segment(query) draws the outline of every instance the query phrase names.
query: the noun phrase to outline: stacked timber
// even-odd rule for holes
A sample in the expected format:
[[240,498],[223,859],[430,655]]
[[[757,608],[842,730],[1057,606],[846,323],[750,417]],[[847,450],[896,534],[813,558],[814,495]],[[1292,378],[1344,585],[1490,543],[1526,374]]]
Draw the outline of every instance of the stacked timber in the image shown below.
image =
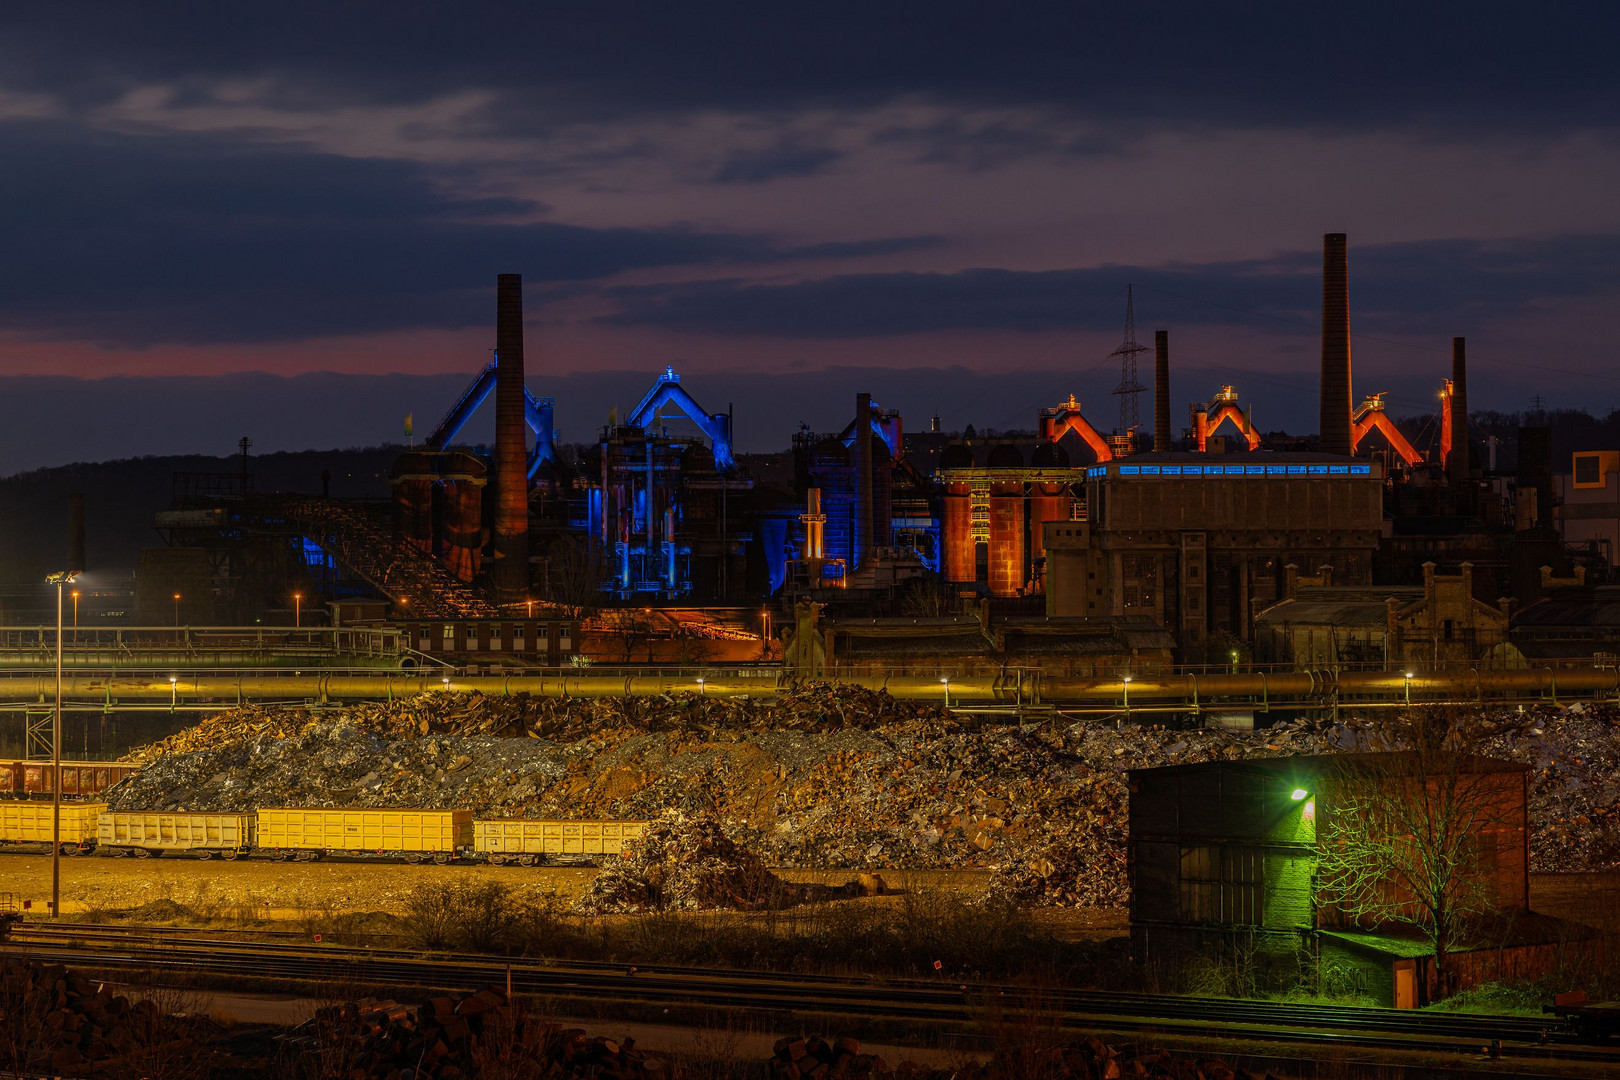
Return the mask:
[[121,1063],[138,1070],[151,1064],[150,1057],[159,1050],[169,1055],[188,1050],[192,1023],[176,1025],[150,1000],[135,1000],[110,992],[106,986],[63,967],[24,959],[0,958],[0,1018],[6,1037],[0,1040],[0,1070],[9,1073],[45,1073],[74,1076],[105,1070]]
[[930,1068],[906,1060],[892,1065],[880,1056],[864,1053],[858,1040],[846,1037],[828,1040],[814,1035],[804,1038],[784,1038],[776,1041],[767,1067],[771,1080],[1020,1080],[1027,1077],[1040,1077],[1044,1080],[1277,1080],[1270,1073],[1255,1073],[1209,1055],[1191,1056],[1131,1044],[1115,1047],[1096,1037],[1049,1047],[1020,1041],[984,1060],[953,1064],[947,1068]]
[[303,1067],[307,1075],[341,1076],[355,1080],[463,1080],[495,1070],[501,1075],[519,1075],[511,1070],[522,1064],[521,1075],[605,1078],[609,1080],[653,1080],[665,1074],[663,1061],[635,1049],[632,1039],[618,1042],[530,1017],[498,991],[485,987],[469,995],[436,997],[418,1005],[372,999],[321,1008],[314,1017],[283,1037],[284,1050]]

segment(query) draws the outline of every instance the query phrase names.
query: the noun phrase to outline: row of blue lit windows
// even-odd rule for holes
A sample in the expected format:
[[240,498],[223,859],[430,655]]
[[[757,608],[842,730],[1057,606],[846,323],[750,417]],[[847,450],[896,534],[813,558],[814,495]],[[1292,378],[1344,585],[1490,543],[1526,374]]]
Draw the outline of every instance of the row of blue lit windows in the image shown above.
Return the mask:
[[[1371,466],[1367,464],[1308,464],[1286,465],[1272,464],[1258,465],[1247,464],[1243,465],[1127,465],[1113,466],[1119,476],[1147,475],[1264,476],[1366,475],[1371,475]],[[1098,478],[1108,475],[1110,466],[1096,466],[1087,469],[1087,478]]]

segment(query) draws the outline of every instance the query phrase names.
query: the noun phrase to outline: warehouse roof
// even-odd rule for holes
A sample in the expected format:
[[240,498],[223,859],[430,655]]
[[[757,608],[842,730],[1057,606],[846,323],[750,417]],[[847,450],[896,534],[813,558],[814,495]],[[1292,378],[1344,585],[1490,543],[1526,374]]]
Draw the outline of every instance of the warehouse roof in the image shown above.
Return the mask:
[[1295,597],[1270,606],[1255,617],[1256,623],[1276,625],[1305,624],[1324,624],[1336,626],[1383,626],[1387,618],[1386,599],[1392,597],[1403,605],[1422,599],[1424,595],[1423,587],[1401,586],[1305,586],[1297,589]]

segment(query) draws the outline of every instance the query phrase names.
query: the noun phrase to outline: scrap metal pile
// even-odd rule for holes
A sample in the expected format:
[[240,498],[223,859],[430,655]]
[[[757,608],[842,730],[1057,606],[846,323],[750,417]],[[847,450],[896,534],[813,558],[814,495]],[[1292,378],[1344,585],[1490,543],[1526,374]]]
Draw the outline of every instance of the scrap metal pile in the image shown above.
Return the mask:
[[575,906],[591,913],[652,911],[669,908],[750,910],[781,905],[795,899],[801,891],[771,873],[759,856],[741,847],[727,837],[719,823],[709,818],[690,818],[675,810],[654,821],[623,855],[607,862]]
[[[776,699],[713,698],[690,693],[634,698],[541,698],[439,693],[324,712],[244,707],[217,716],[142,753],[146,767],[106,795],[114,809],[248,810],[268,806],[407,806],[472,808],[478,815],[553,819],[656,820],[667,811],[716,820],[730,838],[771,865],[838,869],[995,867],[997,894],[1024,904],[1116,905],[1124,902],[1125,770],[1204,760],[1328,752],[1350,746],[1346,729],[1300,722],[1256,731],[1168,731],[1091,722],[1023,724],[964,718],[860,688],[807,685]],[[1494,714],[1480,752],[1530,764],[1533,871],[1620,868],[1620,710],[1578,706]]]

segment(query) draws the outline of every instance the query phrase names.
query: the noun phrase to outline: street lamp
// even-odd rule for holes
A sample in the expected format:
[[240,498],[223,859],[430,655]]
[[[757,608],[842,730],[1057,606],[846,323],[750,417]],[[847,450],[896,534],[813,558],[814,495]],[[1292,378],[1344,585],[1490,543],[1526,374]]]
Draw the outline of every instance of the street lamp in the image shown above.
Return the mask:
[[47,582],[57,587],[57,619],[55,687],[55,699],[52,732],[52,878],[51,914],[54,919],[60,919],[61,791],[61,728],[63,681],[63,627],[64,589],[66,585],[73,583],[80,571],[62,571],[48,575]]
[[295,628],[301,628],[301,610],[302,592],[293,592],[293,598],[295,601]]
[[532,619],[534,615],[534,605],[535,601],[531,598],[526,600],[527,610],[527,617]]
[[1131,675],[1124,675],[1122,678],[1122,684],[1123,704],[1127,719],[1130,712],[1128,692],[1129,694],[1129,686],[1132,680]]
[[1405,704],[1410,705],[1411,701],[1411,686],[1414,673],[1410,671],[1404,673]]
[[706,693],[704,689],[705,685],[705,679],[701,676],[696,679],[696,684],[699,690],[700,696],[705,696]]
[[180,602],[182,598],[182,594],[177,592],[172,595],[174,615],[174,626],[176,630],[176,640],[178,641],[179,637],[180,619]]
[[941,677],[940,680],[944,694],[944,702],[947,709],[949,708],[949,684],[948,677]]
[[73,601],[73,627],[75,632],[74,639],[76,643],[78,624],[80,591],[76,589],[71,592],[71,597]]

